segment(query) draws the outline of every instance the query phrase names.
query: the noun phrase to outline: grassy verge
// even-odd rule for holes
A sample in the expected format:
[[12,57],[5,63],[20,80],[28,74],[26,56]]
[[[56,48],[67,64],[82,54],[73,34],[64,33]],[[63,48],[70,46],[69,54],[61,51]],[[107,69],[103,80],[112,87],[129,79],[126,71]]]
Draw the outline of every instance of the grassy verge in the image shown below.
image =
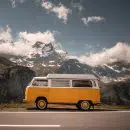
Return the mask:
[[95,109],[130,109],[130,105],[101,105],[99,106],[95,106]]
[[24,108],[33,107],[33,105],[32,104],[18,103],[13,103],[7,104],[9,103],[2,103],[4,104],[0,104],[0,109],[9,108]]

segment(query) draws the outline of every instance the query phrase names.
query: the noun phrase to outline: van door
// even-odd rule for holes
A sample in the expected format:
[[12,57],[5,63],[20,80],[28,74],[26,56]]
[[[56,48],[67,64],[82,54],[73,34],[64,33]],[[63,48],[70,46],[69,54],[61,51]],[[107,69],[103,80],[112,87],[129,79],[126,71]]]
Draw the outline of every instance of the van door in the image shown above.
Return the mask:
[[74,103],[77,101],[77,91],[71,87],[71,81],[66,79],[52,79],[51,82],[51,87],[49,89],[49,102],[52,103],[71,103],[69,104]]

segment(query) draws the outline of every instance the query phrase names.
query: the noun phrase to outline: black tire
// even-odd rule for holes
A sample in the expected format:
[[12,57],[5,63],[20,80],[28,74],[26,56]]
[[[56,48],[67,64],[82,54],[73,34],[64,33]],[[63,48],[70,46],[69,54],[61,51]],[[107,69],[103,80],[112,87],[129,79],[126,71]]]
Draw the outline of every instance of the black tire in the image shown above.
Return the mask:
[[47,104],[48,106],[47,100],[43,98],[40,98],[36,100],[36,105],[37,109],[42,110],[48,109],[47,108]]
[[86,111],[90,110],[91,106],[91,103],[89,101],[85,100],[81,101],[79,101],[78,105],[77,103],[77,107],[81,110]]

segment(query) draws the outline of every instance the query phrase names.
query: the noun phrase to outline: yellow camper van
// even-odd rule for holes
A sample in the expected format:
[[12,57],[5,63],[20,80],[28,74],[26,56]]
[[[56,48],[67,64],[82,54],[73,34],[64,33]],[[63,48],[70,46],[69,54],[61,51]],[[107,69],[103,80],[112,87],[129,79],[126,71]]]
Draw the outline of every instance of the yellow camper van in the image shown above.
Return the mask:
[[48,104],[75,104],[79,110],[89,110],[91,106],[93,106],[99,103],[100,103],[100,93],[99,80],[94,75],[72,74],[49,74],[45,77],[34,77],[31,82],[26,88],[25,93],[25,97],[24,101],[28,103],[35,103],[37,108],[40,109],[46,109]]

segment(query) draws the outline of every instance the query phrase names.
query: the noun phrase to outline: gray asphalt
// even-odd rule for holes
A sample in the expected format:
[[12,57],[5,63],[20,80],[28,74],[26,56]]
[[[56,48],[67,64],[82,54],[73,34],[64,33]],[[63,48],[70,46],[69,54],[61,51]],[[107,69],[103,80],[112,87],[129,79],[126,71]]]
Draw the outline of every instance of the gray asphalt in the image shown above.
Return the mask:
[[93,112],[57,112],[51,111],[49,112],[0,112],[0,130],[59,130],[57,129],[66,130],[130,130],[130,111],[111,111],[97,112],[91,111]]

